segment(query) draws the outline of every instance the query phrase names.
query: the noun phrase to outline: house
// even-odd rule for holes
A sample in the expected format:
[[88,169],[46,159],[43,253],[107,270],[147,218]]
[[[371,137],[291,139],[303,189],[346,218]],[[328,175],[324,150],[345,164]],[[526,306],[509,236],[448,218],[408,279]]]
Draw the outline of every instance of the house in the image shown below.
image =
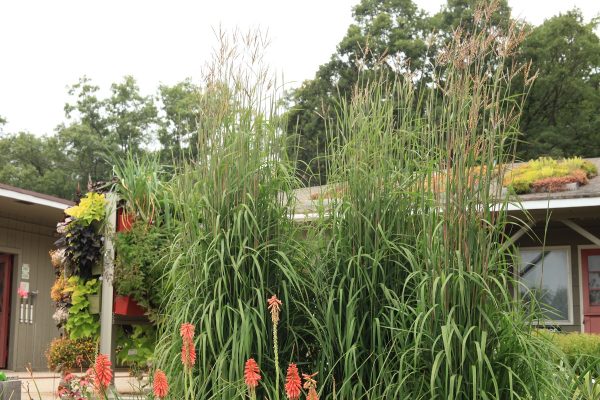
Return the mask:
[[[520,208],[517,204],[509,206],[509,214],[517,218],[524,218],[524,209],[533,221],[528,228],[523,228],[511,233],[514,243],[518,246],[522,262],[518,277],[524,285],[538,291],[543,303],[550,305],[544,312],[547,317],[547,324],[552,325],[563,331],[574,331],[600,334],[600,175],[590,179],[588,184],[575,189],[551,193],[533,193],[519,196]],[[600,169],[600,157],[588,160]]]
[[63,210],[72,205],[70,201],[6,185],[0,183],[0,369],[23,370],[30,364],[34,370],[47,370],[45,353],[51,340],[59,334],[52,317],[54,307],[48,297],[55,277],[48,252],[54,248],[56,224],[64,218]]
[[[508,234],[518,248],[521,261],[518,278],[522,284],[519,289],[521,296],[525,298],[533,294],[547,306],[542,308],[546,319],[539,324],[567,332],[575,331],[600,334],[600,175],[590,179],[588,184],[563,191],[548,193],[536,193],[520,195],[515,203],[509,205],[508,212],[510,217],[529,222],[526,227],[512,229]],[[298,203],[293,218],[299,222],[318,218],[317,207],[318,203],[327,206],[327,198],[318,200],[323,193],[332,192],[326,186],[299,189],[296,193]],[[600,170],[600,158],[587,159]]]

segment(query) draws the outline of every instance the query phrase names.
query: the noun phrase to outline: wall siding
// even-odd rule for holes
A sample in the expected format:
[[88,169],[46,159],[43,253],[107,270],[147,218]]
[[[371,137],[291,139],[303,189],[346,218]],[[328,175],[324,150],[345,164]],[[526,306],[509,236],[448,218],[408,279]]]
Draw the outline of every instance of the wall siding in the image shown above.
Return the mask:
[[[54,280],[54,273],[48,253],[52,249],[55,239],[53,235],[54,228],[15,220],[0,214],[0,252],[13,254],[13,267],[11,329],[9,340],[9,356],[8,365],[9,369],[22,371],[30,364],[34,370],[47,370],[47,363],[45,357],[45,353],[51,340],[59,333],[52,319],[54,309],[53,304],[49,297],[50,290]],[[23,264],[30,264],[30,290],[40,292],[33,300],[34,307],[33,324],[19,323],[19,314],[20,300],[16,293],[20,279]]]

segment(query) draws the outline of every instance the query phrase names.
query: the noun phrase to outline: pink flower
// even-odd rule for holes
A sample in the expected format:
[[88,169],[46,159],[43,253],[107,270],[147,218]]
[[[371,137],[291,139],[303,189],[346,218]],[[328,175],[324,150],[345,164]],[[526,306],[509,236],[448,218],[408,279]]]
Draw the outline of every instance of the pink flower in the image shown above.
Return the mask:
[[18,296],[24,299],[29,297],[28,296],[29,292],[23,289],[24,288],[19,288],[17,292]]

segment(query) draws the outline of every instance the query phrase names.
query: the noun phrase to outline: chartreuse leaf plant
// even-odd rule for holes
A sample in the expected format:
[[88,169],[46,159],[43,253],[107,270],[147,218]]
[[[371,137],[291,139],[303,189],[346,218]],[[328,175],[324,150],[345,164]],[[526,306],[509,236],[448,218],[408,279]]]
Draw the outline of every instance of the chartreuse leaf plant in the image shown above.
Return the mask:
[[71,293],[71,306],[69,309],[69,317],[66,324],[66,329],[71,339],[75,339],[89,337],[97,337],[100,327],[98,317],[90,313],[89,307],[90,303],[88,297],[90,295],[97,294],[99,290],[99,281],[96,279],[85,281],[78,276],[72,276],[67,280],[67,284],[63,292],[67,293]]
[[79,204],[65,210],[66,214],[75,218],[77,222],[85,226],[89,225],[95,221],[101,221],[104,219],[106,210],[105,209],[107,202],[104,195],[92,192],[88,192],[85,197],[80,200]]
[[117,359],[120,364],[128,366],[135,370],[146,370],[152,361],[157,338],[156,333],[156,329],[151,325],[136,325],[130,328],[117,331]]

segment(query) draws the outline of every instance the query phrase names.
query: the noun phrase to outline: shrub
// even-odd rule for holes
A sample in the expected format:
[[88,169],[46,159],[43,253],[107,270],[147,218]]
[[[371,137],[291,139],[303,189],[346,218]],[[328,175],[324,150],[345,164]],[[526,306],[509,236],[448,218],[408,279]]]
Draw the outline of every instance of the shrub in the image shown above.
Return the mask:
[[46,353],[48,368],[54,371],[61,372],[65,372],[77,368],[82,369],[88,367],[92,362],[97,349],[97,340],[92,338],[68,339],[70,338],[57,338],[52,341]]
[[567,357],[571,365],[576,365],[580,368],[585,368],[591,364],[597,364],[600,359],[600,335],[581,333],[569,333],[567,334],[549,334],[551,339]]
[[128,366],[134,370],[146,370],[152,361],[157,337],[155,328],[151,326],[136,325],[131,328],[124,326],[122,330],[118,330],[116,339],[117,345],[117,360],[120,365]]
[[118,233],[115,241],[116,255],[114,275],[114,286],[118,295],[131,295],[140,305],[148,310],[156,308],[159,302],[159,291],[155,284],[162,272],[156,265],[163,255],[168,246],[167,236],[164,229],[139,221],[134,223],[130,231]]

